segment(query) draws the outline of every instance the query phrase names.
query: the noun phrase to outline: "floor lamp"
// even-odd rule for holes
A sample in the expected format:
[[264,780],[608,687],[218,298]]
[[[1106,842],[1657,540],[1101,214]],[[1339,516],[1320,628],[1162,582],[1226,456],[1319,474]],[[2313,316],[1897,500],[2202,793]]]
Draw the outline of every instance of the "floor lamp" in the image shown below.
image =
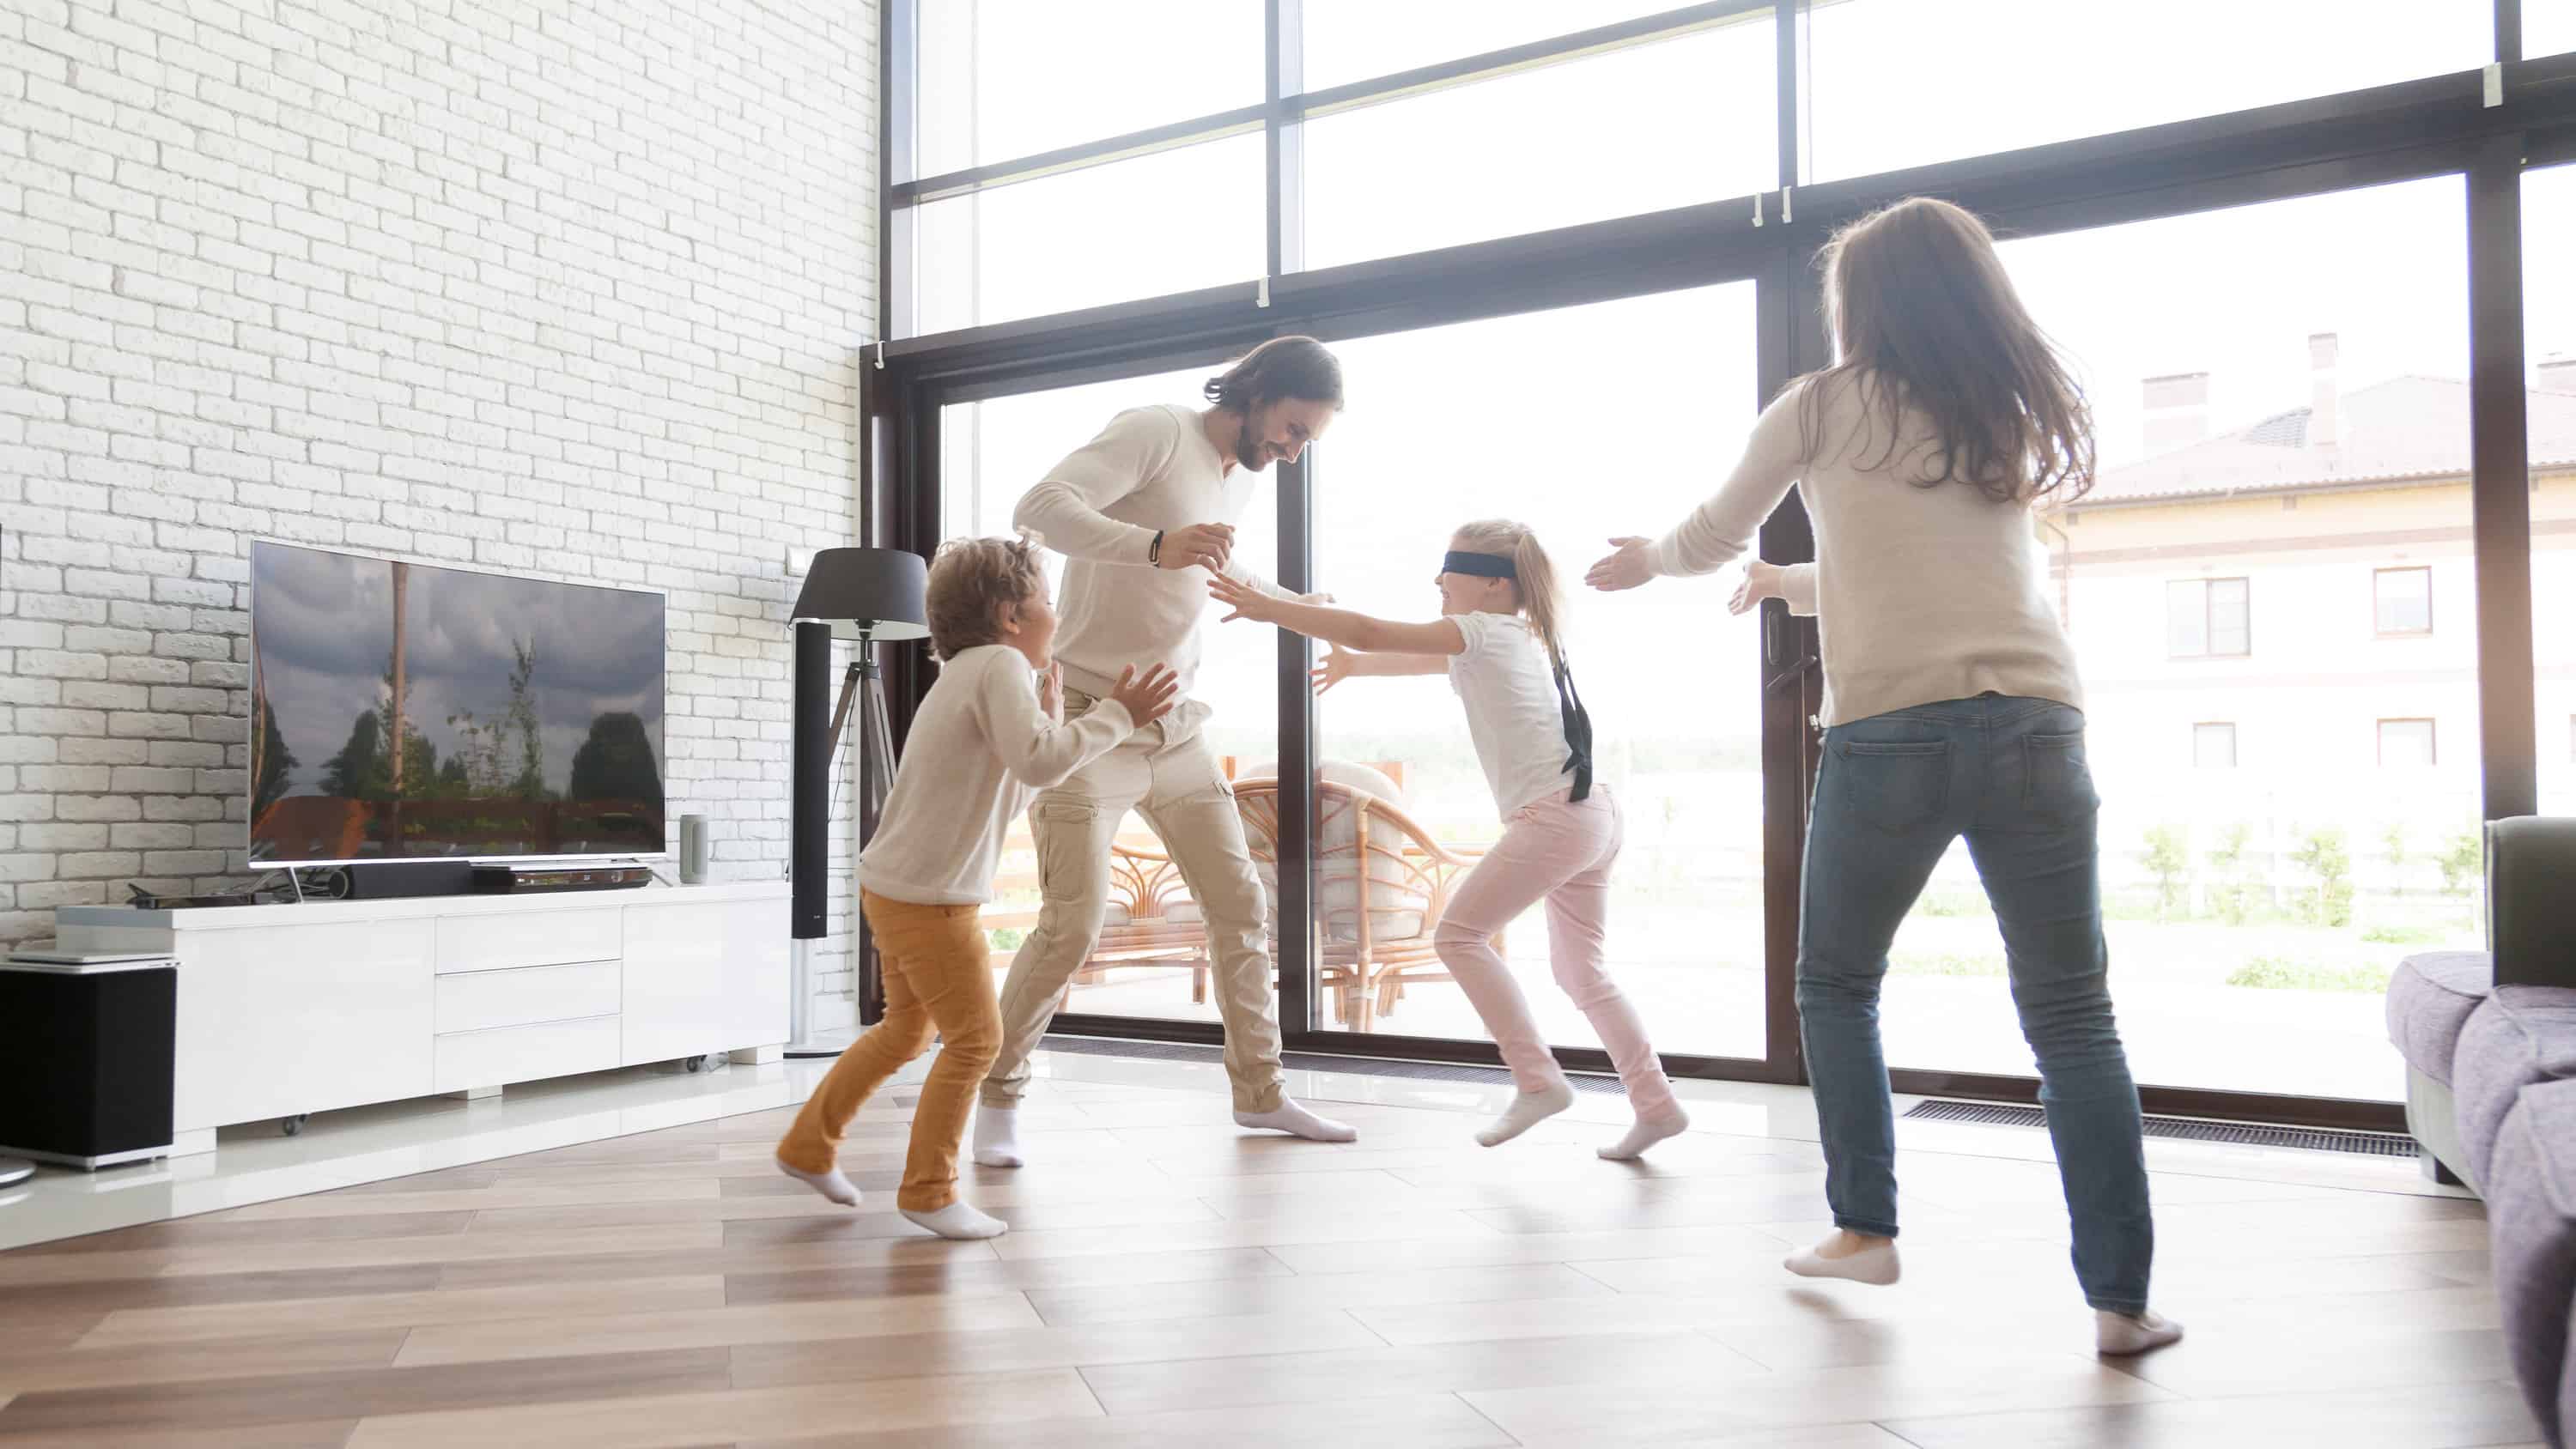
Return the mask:
[[[829,834],[840,744],[853,710],[859,715],[861,820],[873,823],[891,786],[894,764],[885,697],[873,646],[928,637],[925,600],[927,564],[921,556],[900,550],[850,547],[820,550],[814,557],[792,615],[795,639],[791,853],[791,928],[794,984],[787,1057],[831,1057],[841,1049],[814,1040],[810,943],[828,934]],[[841,679],[837,705],[831,700],[832,644],[835,638],[855,642],[856,650]]]

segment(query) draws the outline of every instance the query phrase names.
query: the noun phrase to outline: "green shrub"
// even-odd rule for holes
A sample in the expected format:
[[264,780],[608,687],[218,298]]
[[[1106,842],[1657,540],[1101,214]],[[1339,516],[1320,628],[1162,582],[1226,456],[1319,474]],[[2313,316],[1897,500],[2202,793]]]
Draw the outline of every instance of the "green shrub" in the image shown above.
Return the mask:
[[2181,913],[2186,900],[2189,854],[2184,832],[2169,824],[2160,824],[2148,830],[2144,864],[2157,880],[2159,920]]
[[2432,928],[2407,926],[2379,925],[2365,931],[2362,938],[2365,942],[2394,945],[2425,945],[2435,943],[2443,939],[2445,933]]
[[2351,861],[2342,829],[2328,827],[2307,834],[2292,859],[2316,879],[2316,889],[2307,906],[2312,923],[2340,927],[2351,924],[2353,896]]
[[2333,966],[2322,962],[2261,955],[2248,960],[2229,975],[2225,981],[2230,987],[2375,993],[2386,991],[2390,973],[2385,967],[2370,965]]
[[1891,970],[1898,975],[2001,977],[2008,974],[2007,964],[2003,957],[1991,955],[1968,955],[1944,952],[1910,952],[1891,955]]

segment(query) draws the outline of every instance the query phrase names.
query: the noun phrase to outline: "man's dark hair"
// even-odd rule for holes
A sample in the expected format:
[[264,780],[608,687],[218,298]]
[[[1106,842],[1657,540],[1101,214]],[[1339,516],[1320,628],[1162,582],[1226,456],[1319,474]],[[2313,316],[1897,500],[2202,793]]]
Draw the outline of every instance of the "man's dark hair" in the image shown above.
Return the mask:
[[1283,398],[1330,403],[1337,412],[1343,405],[1343,384],[1339,361],[1315,338],[1304,336],[1284,336],[1264,343],[1203,386],[1204,396],[1220,408],[1247,416],[1256,409]]

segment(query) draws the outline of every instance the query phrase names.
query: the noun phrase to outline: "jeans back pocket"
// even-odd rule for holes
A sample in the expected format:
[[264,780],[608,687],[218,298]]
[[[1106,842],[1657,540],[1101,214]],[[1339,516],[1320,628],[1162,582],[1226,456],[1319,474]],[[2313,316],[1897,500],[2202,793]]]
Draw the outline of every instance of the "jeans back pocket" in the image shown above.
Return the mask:
[[2071,733],[2035,734],[2024,737],[2024,807],[2031,815],[2053,823],[2069,823],[2088,817],[2099,809],[2099,801],[2086,757],[2084,733],[2080,730]]
[[1843,740],[1835,744],[1832,764],[1846,808],[1867,825],[1890,834],[1908,833],[1930,824],[1945,811],[1949,798],[1951,745],[1947,742],[1876,742]]

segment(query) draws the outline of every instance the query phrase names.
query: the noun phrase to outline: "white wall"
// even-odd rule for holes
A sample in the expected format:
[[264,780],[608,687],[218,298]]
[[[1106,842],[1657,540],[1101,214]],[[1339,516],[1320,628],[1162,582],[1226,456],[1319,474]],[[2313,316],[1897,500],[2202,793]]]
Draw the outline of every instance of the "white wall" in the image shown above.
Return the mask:
[[[854,538],[854,346],[873,334],[876,18],[873,4],[815,0],[9,0],[0,17],[0,945],[49,934],[52,906],[122,898],[124,884],[205,885],[241,868],[246,748],[245,548],[254,537],[668,591],[670,628],[669,811],[710,814],[720,877],[776,878],[787,851],[788,556]],[[826,949],[824,1015],[839,1013],[846,930]]]

